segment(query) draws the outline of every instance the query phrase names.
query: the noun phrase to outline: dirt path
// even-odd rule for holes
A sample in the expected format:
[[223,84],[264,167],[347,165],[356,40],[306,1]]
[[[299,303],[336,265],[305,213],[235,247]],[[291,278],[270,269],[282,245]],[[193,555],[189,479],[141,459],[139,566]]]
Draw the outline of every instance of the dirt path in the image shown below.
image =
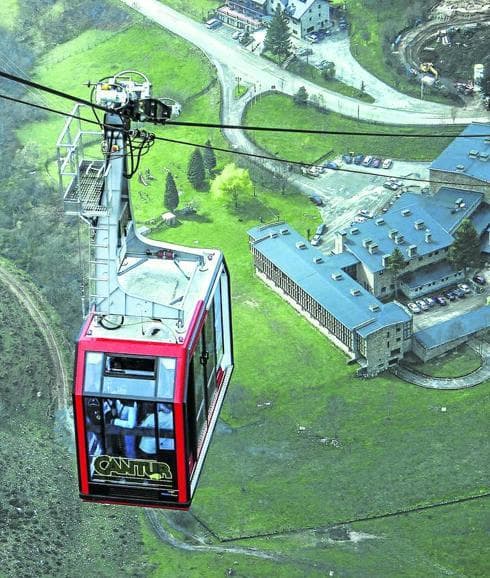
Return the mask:
[[36,298],[31,295],[23,280],[13,273],[9,271],[0,264],[0,283],[3,283],[25,309],[43,336],[47,346],[49,355],[50,355],[55,376],[55,391],[52,396],[56,399],[56,406],[57,410],[66,411],[68,404],[68,392],[69,388],[67,372],[64,362],[62,350],[46,316]]

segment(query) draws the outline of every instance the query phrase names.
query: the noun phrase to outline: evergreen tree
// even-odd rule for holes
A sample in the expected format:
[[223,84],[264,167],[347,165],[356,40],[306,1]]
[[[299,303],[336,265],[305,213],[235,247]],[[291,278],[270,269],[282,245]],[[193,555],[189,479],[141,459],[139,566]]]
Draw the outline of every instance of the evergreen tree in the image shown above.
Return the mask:
[[301,86],[293,97],[293,99],[294,103],[301,106],[305,106],[307,104],[308,100],[308,94],[305,87]]
[[206,148],[204,148],[202,153],[204,165],[209,174],[211,175],[217,163],[216,158],[214,151],[211,147],[212,147],[210,140],[208,139],[205,144],[206,144]]
[[468,219],[464,219],[457,230],[454,235],[455,240],[449,251],[449,261],[457,270],[464,269],[466,275],[468,268],[478,268],[481,263],[480,241],[476,230],[472,222]]
[[395,248],[391,255],[389,256],[387,266],[387,270],[392,274],[395,287],[395,298],[398,294],[398,280],[400,272],[405,268],[407,264],[403,255],[399,248]]
[[291,52],[291,46],[290,33],[288,24],[288,20],[284,12],[279,5],[278,5],[275,11],[266,34],[264,42],[264,50],[278,56],[287,57]]
[[195,189],[199,190],[205,188],[206,182],[206,177],[203,159],[201,152],[199,148],[195,148],[190,158],[187,171],[188,179]]
[[169,211],[174,212],[177,207],[179,203],[179,197],[177,188],[175,182],[174,178],[171,172],[167,172],[166,183],[164,197],[164,205]]

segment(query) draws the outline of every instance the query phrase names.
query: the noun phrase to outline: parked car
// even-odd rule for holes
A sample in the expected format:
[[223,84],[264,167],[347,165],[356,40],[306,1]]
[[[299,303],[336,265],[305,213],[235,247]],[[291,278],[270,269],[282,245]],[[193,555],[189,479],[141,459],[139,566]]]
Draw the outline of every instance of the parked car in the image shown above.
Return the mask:
[[240,36],[242,32],[243,31],[238,30],[236,31],[232,34],[232,39],[237,40]]
[[359,165],[363,162],[364,158],[364,155],[360,154],[359,154],[353,157],[355,158],[353,160],[354,164]]
[[421,309],[420,308],[416,303],[410,302],[406,304],[408,305],[407,306],[412,313],[416,314],[421,313]]
[[397,184],[391,181],[386,181],[383,183],[383,187],[395,191],[399,188]]
[[323,235],[327,230],[327,226],[323,223],[317,227],[315,235]]
[[478,284],[481,285],[486,285],[486,280],[484,276],[480,274],[475,274],[473,277],[473,281]]
[[438,304],[442,306],[446,306],[447,305],[447,301],[446,300],[442,295],[437,295],[439,296],[435,296],[434,298]]
[[310,48],[301,48],[296,51],[297,56],[308,56],[312,54],[313,54],[313,50]]
[[381,159],[377,158],[374,158],[371,166],[374,168],[379,168],[381,164]]
[[383,161],[382,166],[383,169],[390,169],[393,164],[393,160],[388,158]]
[[415,302],[422,311],[426,311],[430,308],[428,306],[423,299],[420,299]]
[[322,165],[328,169],[338,170],[339,168],[339,164],[333,161],[330,161]]
[[456,297],[461,298],[465,298],[466,294],[465,293],[462,289],[458,288],[454,288],[452,291],[452,292]]
[[399,179],[396,179],[392,177],[391,176],[388,180],[388,181],[393,183],[397,185],[398,187],[402,187],[403,183],[403,181]]
[[434,298],[430,297],[426,297],[425,300],[429,307],[431,307],[435,306],[436,302]]
[[366,167],[369,167],[371,164],[373,160],[373,157],[369,155],[367,156],[366,156],[362,162],[362,165]]
[[364,209],[359,209],[357,214],[364,217],[369,218],[371,218],[371,216],[368,210]]
[[465,294],[469,294],[471,293],[471,289],[470,288],[467,284],[463,283],[459,283],[458,286],[459,289],[463,290]]
[[323,206],[324,204],[324,202],[322,198],[317,195],[311,195],[309,198],[310,201],[317,206]]
[[209,29],[215,29],[221,26],[223,24],[222,23],[219,19],[213,18],[206,22],[206,27]]
[[316,234],[315,234],[311,240],[311,245],[313,246],[317,246],[321,243],[321,239],[320,235]]
[[458,294],[453,290],[449,291],[445,291],[444,295],[448,300],[453,301],[458,297]]
[[342,155],[342,160],[347,164],[351,164],[353,161],[353,157],[349,154],[346,154]]
[[311,44],[316,43],[320,40],[319,39],[315,33],[310,33],[305,36],[305,40]]

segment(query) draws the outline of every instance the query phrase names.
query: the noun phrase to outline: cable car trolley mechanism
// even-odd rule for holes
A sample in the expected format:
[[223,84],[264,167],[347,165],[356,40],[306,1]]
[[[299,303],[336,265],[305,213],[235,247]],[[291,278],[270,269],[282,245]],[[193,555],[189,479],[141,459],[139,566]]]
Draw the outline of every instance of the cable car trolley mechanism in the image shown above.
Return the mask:
[[[58,140],[58,166],[66,213],[79,216],[89,228],[88,298],[82,301],[85,318],[77,343],[73,396],[80,495],[84,500],[121,504],[186,509],[190,506],[233,368],[229,275],[223,255],[219,250],[192,248],[149,240],[136,230],[131,203],[129,179],[138,167],[140,158],[153,143],[153,135],[143,130],[130,130],[131,121],[161,123],[181,111],[176,102],[151,99],[151,85],[146,77],[133,70],[100,81],[93,88],[94,112],[105,108],[102,126],[104,160],[84,160],[84,141],[101,132],[84,131],[81,120],[74,131],[75,118],[69,118]],[[81,105],[77,105],[73,114],[79,117]]]

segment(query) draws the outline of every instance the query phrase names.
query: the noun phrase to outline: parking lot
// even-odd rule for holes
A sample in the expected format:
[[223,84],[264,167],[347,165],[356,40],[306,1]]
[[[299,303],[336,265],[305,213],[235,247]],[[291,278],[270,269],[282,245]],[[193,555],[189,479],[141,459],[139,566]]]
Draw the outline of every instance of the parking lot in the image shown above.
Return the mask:
[[[438,304],[426,311],[413,315],[413,323],[414,331],[418,331],[460,315],[479,308],[485,305],[489,293],[488,288],[490,280],[490,271],[486,269],[485,276],[488,284],[482,287],[483,293],[477,293],[476,290],[479,286],[470,281],[465,282],[471,287],[471,293],[464,298],[459,298],[453,301],[446,300],[448,305],[442,306]],[[438,293],[443,295],[449,288]]]
[[[341,170],[328,169],[313,180],[320,192],[325,204],[321,210],[324,221],[328,227],[328,231],[323,240],[322,248],[326,251],[330,249],[332,245],[335,231],[347,227],[353,222],[360,217],[360,211],[373,215],[380,214],[384,208],[388,208],[393,201],[407,189],[413,192],[421,192],[422,188],[428,185],[429,163],[400,161],[395,160],[390,169],[376,169],[359,165],[345,163],[340,158],[334,159],[340,166]],[[401,180],[403,186],[394,191],[385,188],[383,184],[391,177],[395,177]],[[407,177],[414,177],[427,180],[421,182],[408,180]]]

